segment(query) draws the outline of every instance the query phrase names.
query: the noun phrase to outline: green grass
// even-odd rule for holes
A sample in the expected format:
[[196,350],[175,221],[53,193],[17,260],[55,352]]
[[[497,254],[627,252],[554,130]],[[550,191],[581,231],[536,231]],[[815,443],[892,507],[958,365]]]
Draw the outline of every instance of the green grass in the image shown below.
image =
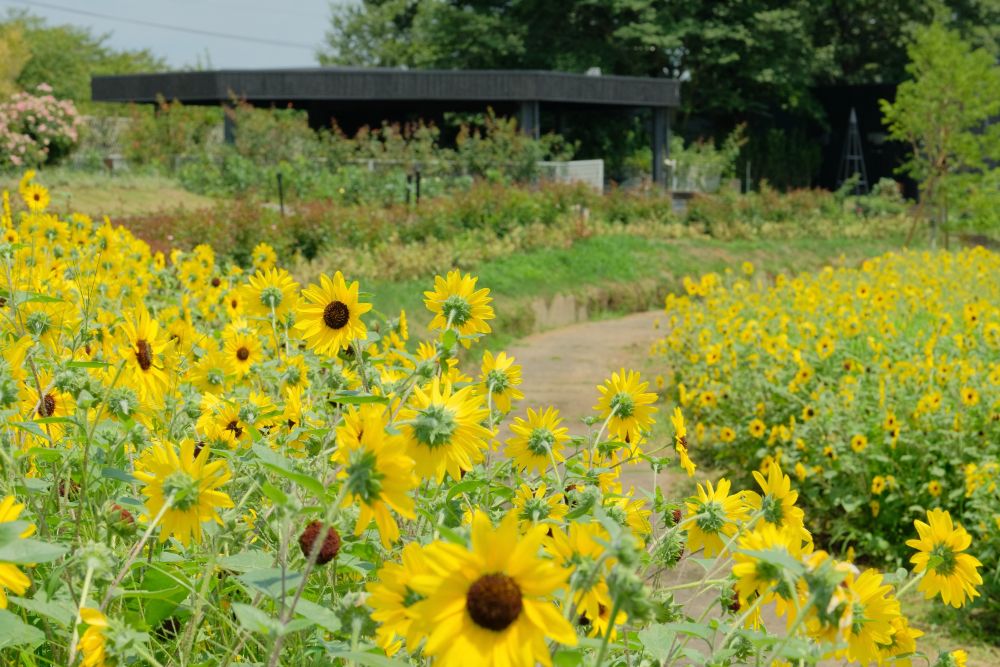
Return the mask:
[[[198,209],[214,205],[213,199],[185,191],[176,180],[163,176],[128,173],[95,173],[57,167],[39,170],[35,180],[49,189],[52,199],[51,207],[53,211],[62,214],[74,212],[84,213],[93,217],[110,216],[113,220],[118,217],[149,214],[179,209]],[[0,175],[0,191],[5,190],[16,193],[19,175]]]
[[[669,291],[680,290],[683,276],[739,268],[743,261],[752,261],[759,271],[770,274],[811,270],[841,260],[851,264],[901,246],[901,239],[803,239],[776,241],[657,240],[625,235],[610,235],[585,239],[568,248],[550,248],[521,253],[483,264],[472,272],[479,277],[479,286],[490,288],[497,312],[493,345],[501,345],[535,330],[536,324],[530,306],[532,300],[550,298],[558,294],[575,294],[585,299],[599,289],[604,298],[589,300],[588,313],[591,317],[655,307]],[[425,278],[396,282],[376,282],[365,287],[376,294],[375,308],[391,315],[404,308],[415,325],[421,326],[430,321],[422,302],[423,291],[432,288],[433,275]]]

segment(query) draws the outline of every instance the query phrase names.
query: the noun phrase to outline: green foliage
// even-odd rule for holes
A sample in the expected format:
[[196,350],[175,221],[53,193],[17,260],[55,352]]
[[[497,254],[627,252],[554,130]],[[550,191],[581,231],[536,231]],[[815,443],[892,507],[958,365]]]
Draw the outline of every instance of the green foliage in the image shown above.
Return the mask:
[[898,80],[904,72],[906,39],[915,27],[931,22],[936,15],[946,16],[956,28],[984,45],[995,44],[1000,24],[1000,5],[993,0],[939,0],[917,3],[902,0],[794,1],[776,6],[771,2],[738,0],[705,3],[666,3],[655,0],[578,0],[556,3],[539,0],[515,0],[503,3],[478,0],[365,0],[334,7],[325,47],[319,57],[321,64],[465,68],[507,68],[550,69],[580,72],[595,66],[611,74],[686,77],[684,107],[701,115],[727,118],[780,108],[814,117],[818,112],[808,88],[821,83],[874,83]]
[[25,12],[11,11],[0,28],[20,30],[29,56],[17,78],[17,84],[23,89],[30,90],[43,83],[51,84],[55,97],[72,99],[76,102],[87,102],[91,99],[90,80],[92,75],[158,71],[166,68],[165,62],[147,50],[115,50],[106,44],[109,35],[95,35],[90,29],[69,25],[50,26],[44,19]]
[[820,146],[800,128],[789,130],[770,128],[765,130],[756,132],[751,136],[743,150],[741,164],[744,169],[749,162],[752,179],[756,182],[766,181],[770,185],[783,190],[813,186],[813,176],[819,168],[822,159]]
[[1000,110],[1000,70],[993,55],[984,49],[974,49],[955,32],[936,24],[919,32],[908,50],[911,60],[907,70],[911,78],[898,87],[895,102],[881,101],[891,138],[908,143],[913,153],[902,169],[920,183],[922,207],[935,219],[948,220],[948,211],[958,214],[957,226],[997,226],[1000,200],[1000,123],[995,122]]
[[491,111],[459,121],[454,149],[443,144],[438,127],[422,123],[363,128],[352,138],[337,129],[312,131],[305,112],[291,109],[259,109],[238,101],[226,112],[233,124],[233,144],[222,143],[221,111],[161,101],[155,113],[145,108],[132,108],[132,120],[124,140],[126,155],[133,165],[176,174],[187,189],[203,195],[251,195],[277,200],[277,175],[282,175],[285,197],[294,200],[334,199],[343,202],[388,205],[405,202],[415,197],[415,186],[409,179],[418,169],[421,174],[421,197],[431,197],[453,190],[464,190],[477,178],[503,183],[531,181],[537,177],[537,161],[570,158],[575,147],[553,134],[534,139],[520,132],[514,120],[498,117]]
[[178,159],[205,148],[211,143],[213,134],[219,126],[222,119],[222,110],[209,107],[187,107],[177,102],[169,102],[161,98],[155,108],[134,105],[129,108],[130,120],[122,138],[123,151],[130,164],[137,166],[150,166],[171,172],[175,167]]
[[742,148],[746,143],[745,126],[740,125],[725,139],[721,146],[717,148],[713,140],[697,141],[686,145],[681,137],[677,135],[671,136],[670,154],[671,160],[675,163],[671,188],[675,190],[686,191],[713,192],[719,190],[721,179],[735,176],[736,161]]
[[0,25],[0,101],[4,100],[14,94],[18,89],[17,81],[25,65],[31,57],[24,39],[23,31],[17,25]]

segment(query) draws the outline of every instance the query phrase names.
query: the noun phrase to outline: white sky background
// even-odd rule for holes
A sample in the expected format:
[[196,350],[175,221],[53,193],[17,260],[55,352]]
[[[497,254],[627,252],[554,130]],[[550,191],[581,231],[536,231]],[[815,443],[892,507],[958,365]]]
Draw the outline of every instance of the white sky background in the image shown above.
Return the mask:
[[[315,52],[321,44],[329,24],[330,0],[0,0],[0,15],[6,15],[8,9],[24,9],[47,20],[51,24],[70,24],[89,27],[97,34],[111,33],[107,44],[119,49],[147,48],[167,61],[172,68],[192,67],[200,61],[206,67],[206,52],[213,68],[250,68],[316,66]],[[128,20],[297,44],[293,46],[260,43],[184,32],[124,22]],[[120,19],[103,18],[86,14],[99,14]],[[333,0],[335,5],[351,0]]]

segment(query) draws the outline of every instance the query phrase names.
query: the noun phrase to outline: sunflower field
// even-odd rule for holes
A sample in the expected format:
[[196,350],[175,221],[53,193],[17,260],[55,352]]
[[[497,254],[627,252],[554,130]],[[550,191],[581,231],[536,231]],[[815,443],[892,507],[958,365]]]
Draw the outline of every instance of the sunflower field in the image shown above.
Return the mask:
[[[894,499],[916,470],[885,468],[881,520],[893,514],[911,568],[889,572],[859,566],[816,547],[812,531],[831,532],[821,512],[804,512],[786,466],[808,490],[831,468],[782,440],[803,437],[801,418],[777,422],[768,392],[769,357],[760,356],[753,393],[764,404],[752,414],[780,428],[766,470],[735,484],[728,478],[703,482],[689,498],[675,498],[660,485],[670,467],[695,475],[708,430],[724,426],[711,410],[735,409],[736,384],[725,390],[712,367],[734,364],[727,347],[710,366],[691,350],[711,351],[714,333],[685,348],[680,317],[673,329],[692,376],[682,404],[697,420],[690,434],[683,409],[672,410],[669,435],[654,429],[657,397],[638,373],[622,369],[594,390],[593,415],[568,424],[551,405],[521,405],[521,367],[507,353],[476,352],[495,317],[489,290],[456,269],[436,278],[423,295],[433,317],[426,332],[410,332],[405,314],[377,313],[374,296],[338,272],[302,287],[261,243],[248,270],[218,263],[210,246],[158,254],[124,229],[80,215],[59,216],[48,211],[49,193],[28,173],[13,201],[4,193],[0,234],[0,412],[0,665],[431,665],[809,665],[832,659],[863,665],[909,665],[915,656],[949,667],[966,664],[961,647],[926,657],[900,603],[915,594],[961,607],[980,595],[980,553],[990,542],[973,508],[989,481],[955,490],[956,457],[938,461],[939,502],[917,512]],[[891,270],[906,272],[907,258],[875,261],[865,302],[926,304],[933,322],[918,349],[941,355],[893,374],[943,396],[915,417],[903,409],[901,389],[885,381],[884,411],[896,410],[898,441],[867,429],[867,448],[901,453],[918,448],[921,423],[943,424],[953,405],[938,374],[979,392],[980,402],[947,423],[956,444],[969,428],[991,429],[978,336],[995,313],[984,308],[952,315],[940,289],[949,271],[962,289],[990,265],[988,255],[930,256],[939,282],[886,299]],[[884,338],[859,339],[853,360],[871,362],[873,370],[804,402],[813,407],[812,429],[882,374],[863,351]],[[837,364],[874,318],[845,310],[833,331],[816,328]],[[704,299],[672,302],[690,321],[728,292],[703,280]],[[798,396],[825,371],[819,362],[794,392],[781,383],[781,395]],[[734,288],[745,296],[725,306],[734,318],[751,303],[752,290]],[[789,335],[772,347],[793,357]],[[972,530],[976,540],[942,507],[946,503]],[[856,460],[831,438],[840,462]],[[697,574],[685,579],[672,576],[690,563]]]
[[744,265],[743,271],[684,280],[686,294],[667,297],[667,333],[653,352],[670,369],[671,391],[695,422],[692,448],[709,464],[749,484],[752,472],[777,464],[793,473],[814,531],[824,544],[840,552],[852,551],[894,566],[905,562],[910,525],[929,508],[946,509],[968,526],[987,569],[990,595],[984,596],[982,610],[993,623],[1000,612],[1000,314],[1000,255],[979,247],[959,252],[912,251],[888,254],[854,268],[832,269],[791,278],[780,275],[771,287],[755,281],[753,265]]

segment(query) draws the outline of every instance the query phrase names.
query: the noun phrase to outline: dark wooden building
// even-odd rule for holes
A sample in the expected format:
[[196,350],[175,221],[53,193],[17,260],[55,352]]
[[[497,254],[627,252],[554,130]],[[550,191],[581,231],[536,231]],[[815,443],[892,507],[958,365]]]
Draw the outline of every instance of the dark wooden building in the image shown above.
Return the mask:
[[[97,76],[92,79],[92,97],[96,101],[123,103],[154,104],[161,98],[189,105],[224,105],[237,98],[259,107],[290,107],[305,110],[313,127],[329,127],[332,120],[345,130],[392,121],[436,118],[449,111],[481,111],[489,107],[503,116],[517,115],[521,129],[537,137],[544,130],[560,130],[561,112],[588,111],[609,113],[621,110],[649,109],[651,113],[650,143],[652,148],[654,181],[665,183],[671,112],[680,104],[680,83],[670,79],[576,74],[546,71],[488,70],[416,70],[377,68],[315,68],[300,69],[238,70]],[[555,119],[555,127],[542,128],[542,110]]]

